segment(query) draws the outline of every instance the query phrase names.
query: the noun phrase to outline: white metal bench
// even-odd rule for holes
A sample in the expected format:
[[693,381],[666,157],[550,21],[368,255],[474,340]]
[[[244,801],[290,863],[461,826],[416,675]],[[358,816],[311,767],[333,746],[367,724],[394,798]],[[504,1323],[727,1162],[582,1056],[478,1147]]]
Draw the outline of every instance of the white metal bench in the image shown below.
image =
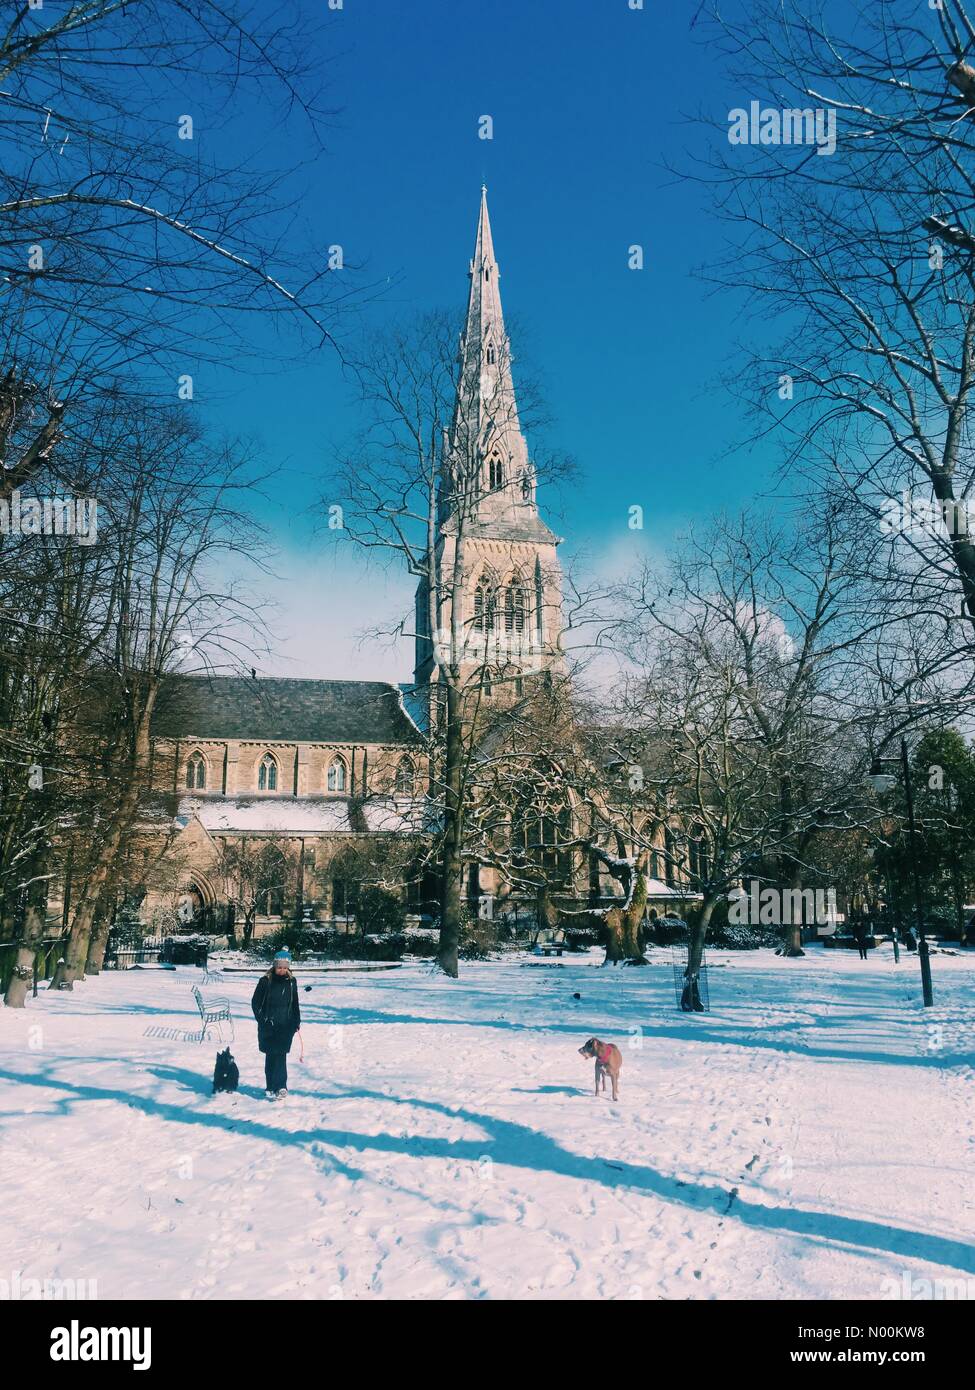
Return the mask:
[[222,1024],[225,1020],[230,1024],[231,1032],[231,1041],[234,1041],[234,1030],[229,998],[223,997],[216,997],[204,998],[198,987],[193,985],[192,992],[202,1020],[202,1027],[200,1039],[201,1044],[205,1039],[210,1024],[216,1023],[223,1041]]

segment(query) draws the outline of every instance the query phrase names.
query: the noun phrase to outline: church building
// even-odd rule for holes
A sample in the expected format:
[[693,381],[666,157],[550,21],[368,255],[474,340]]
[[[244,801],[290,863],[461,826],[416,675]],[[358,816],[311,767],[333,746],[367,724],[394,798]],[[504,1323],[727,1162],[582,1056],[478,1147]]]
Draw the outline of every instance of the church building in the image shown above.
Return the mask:
[[[355,878],[381,879],[423,835],[428,773],[425,734],[435,716],[439,645],[446,642],[459,680],[497,707],[521,698],[527,679],[563,673],[560,541],[539,515],[537,475],[519,415],[486,192],[482,190],[451,423],[442,440],[437,540],[416,594],[414,684],[402,687],[377,681],[277,679],[252,676],[174,676],[155,714],[152,747],[157,836],[163,829],[168,846],[159,863],[170,871],[150,892],[143,913],[176,908],[183,920],[213,929],[248,918],[248,934],[264,935],[287,921],[348,923],[354,915]],[[467,877],[472,906],[481,893],[504,894],[498,876],[471,865]],[[578,879],[592,902],[592,865],[562,865],[567,889]],[[414,911],[427,906],[418,875],[400,874]],[[660,883],[657,898],[677,897],[672,885]]]

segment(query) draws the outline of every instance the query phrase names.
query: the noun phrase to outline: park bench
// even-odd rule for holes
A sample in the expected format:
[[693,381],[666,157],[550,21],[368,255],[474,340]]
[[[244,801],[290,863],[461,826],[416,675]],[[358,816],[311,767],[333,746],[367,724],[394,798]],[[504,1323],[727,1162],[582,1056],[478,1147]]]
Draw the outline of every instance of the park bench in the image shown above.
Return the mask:
[[562,929],[544,928],[539,933],[536,939],[534,950],[534,954],[546,956],[553,954],[561,956],[566,947],[565,933]]
[[222,1042],[222,1021],[230,1022],[231,1030],[231,1042],[234,1038],[234,1031],[229,999],[224,997],[216,997],[204,998],[198,987],[193,985],[192,992],[202,1020],[201,1043],[205,1040],[208,1027],[213,1023],[217,1023]]

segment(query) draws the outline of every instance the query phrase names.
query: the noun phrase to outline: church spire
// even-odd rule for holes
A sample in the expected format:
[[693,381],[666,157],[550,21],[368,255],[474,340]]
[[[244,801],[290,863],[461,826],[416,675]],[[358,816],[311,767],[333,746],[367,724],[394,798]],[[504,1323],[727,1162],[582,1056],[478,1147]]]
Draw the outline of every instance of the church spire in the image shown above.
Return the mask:
[[465,347],[470,350],[487,335],[495,334],[500,338],[504,336],[504,328],[499,285],[499,273],[495,256],[487,199],[487,185],[482,185],[474,254],[469,267],[470,287],[465,333]]
[[[499,280],[486,191],[482,186],[465,321],[460,338],[455,400],[449,429],[444,432],[440,462],[438,531],[427,574],[421,575],[417,590],[415,681],[419,688],[439,678],[433,634],[463,632],[463,651],[451,655],[474,680],[487,667],[500,672],[501,688],[516,696],[523,674],[561,665],[561,581],[556,549],[560,540],[538,515],[535,476],[518,416],[509,342],[503,319]],[[458,557],[463,570],[459,590],[455,582]],[[454,604],[459,604],[459,629],[454,624]]]
[[477,498],[477,513],[483,521],[534,508],[534,481],[519,420],[512,371],[512,359],[502,311],[498,269],[488,208],[486,187],[482,186],[474,250],[469,269],[470,284],[466,317],[460,344],[457,396],[447,450],[455,489]]

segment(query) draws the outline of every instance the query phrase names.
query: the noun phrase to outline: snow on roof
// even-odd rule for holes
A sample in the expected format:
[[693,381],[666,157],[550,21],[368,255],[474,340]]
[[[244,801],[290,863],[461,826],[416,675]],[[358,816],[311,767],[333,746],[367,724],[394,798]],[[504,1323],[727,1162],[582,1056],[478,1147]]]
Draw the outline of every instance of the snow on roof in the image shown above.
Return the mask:
[[365,833],[410,833],[419,829],[424,803],[401,798],[370,800],[353,808],[348,797],[303,797],[269,795],[263,796],[216,797],[183,797],[179,805],[178,817],[185,825],[194,814],[210,834],[242,833],[247,834],[317,835]]
[[307,798],[268,796],[264,797],[229,797],[185,798],[180,805],[180,813],[194,813],[208,832],[217,834],[230,832],[296,834],[350,833],[352,829],[348,801],[343,798]]
[[415,833],[421,828],[425,807],[423,801],[414,801],[407,798],[391,798],[387,799],[370,799],[363,804],[362,809],[367,828],[372,833]]
[[646,890],[648,898],[664,898],[676,900],[699,901],[703,899],[703,894],[689,891],[671,886],[658,879],[648,878],[646,882]]

